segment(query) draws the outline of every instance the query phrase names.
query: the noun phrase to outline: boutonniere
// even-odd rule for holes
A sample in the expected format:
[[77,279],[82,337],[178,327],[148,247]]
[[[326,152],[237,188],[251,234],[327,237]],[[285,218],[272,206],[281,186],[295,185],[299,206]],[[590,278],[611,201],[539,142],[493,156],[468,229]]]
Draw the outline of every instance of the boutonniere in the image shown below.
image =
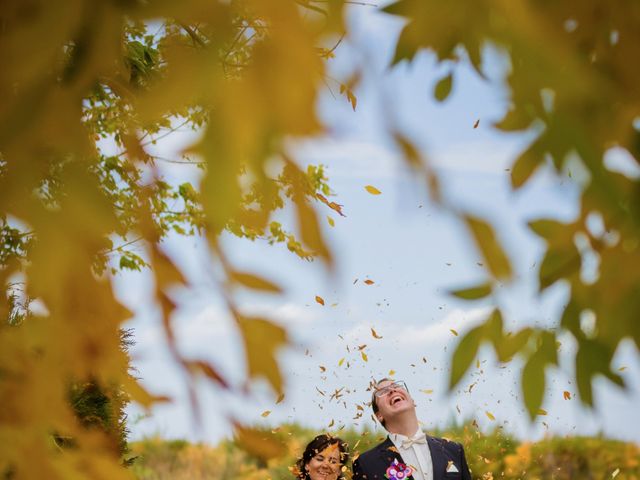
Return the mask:
[[394,459],[390,466],[387,468],[385,476],[388,480],[403,480],[409,478],[413,473],[413,468],[403,463],[401,463],[396,459]]

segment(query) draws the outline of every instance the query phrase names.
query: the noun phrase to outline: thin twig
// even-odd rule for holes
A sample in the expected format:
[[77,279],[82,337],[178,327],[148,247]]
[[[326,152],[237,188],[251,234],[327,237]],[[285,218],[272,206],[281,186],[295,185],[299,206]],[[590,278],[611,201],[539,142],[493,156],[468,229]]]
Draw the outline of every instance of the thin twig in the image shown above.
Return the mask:
[[207,163],[203,161],[192,161],[184,160],[186,161],[173,160],[168,158],[152,155],[150,156],[155,160],[157,160],[169,163],[177,164],[198,165],[203,165]]
[[111,249],[103,253],[103,255],[108,255],[115,252],[120,250],[132,244],[144,239],[144,237],[139,237],[135,239],[118,246]]

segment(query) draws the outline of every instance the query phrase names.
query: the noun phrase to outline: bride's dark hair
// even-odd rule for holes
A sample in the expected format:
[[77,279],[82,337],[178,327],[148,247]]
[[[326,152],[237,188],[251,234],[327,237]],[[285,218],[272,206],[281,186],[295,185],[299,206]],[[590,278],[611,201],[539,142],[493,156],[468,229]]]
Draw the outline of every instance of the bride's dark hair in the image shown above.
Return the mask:
[[[331,445],[337,445],[340,456],[340,466],[343,467],[347,463],[349,456],[347,443],[339,438],[326,434],[320,434],[313,439],[306,447],[301,458],[298,459],[294,468],[293,472],[296,478],[303,480],[310,480],[309,475],[305,468],[314,456],[323,451]],[[339,479],[343,479],[343,472],[341,468],[337,478]]]

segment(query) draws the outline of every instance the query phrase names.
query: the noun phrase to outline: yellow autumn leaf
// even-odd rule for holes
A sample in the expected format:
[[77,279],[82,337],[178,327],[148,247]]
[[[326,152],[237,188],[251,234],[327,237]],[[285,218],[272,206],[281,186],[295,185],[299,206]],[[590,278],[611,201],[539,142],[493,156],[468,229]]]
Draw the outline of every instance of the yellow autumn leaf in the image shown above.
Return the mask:
[[315,297],[315,301],[319,304],[324,306],[325,304],[325,302],[323,298],[319,296],[316,295]]
[[238,317],[238,323],[244,343],[247,359],[248,377],[265,377],[278,394],[282,394],[282,376],[276,360],[276,352],[288,343],[286,331],[281,327],[263,318]]
[[285,394],[280,394],[277,399],[276,402],[276,404],[280,404],[284,399],[285,398]]
[[368,361],[368,358],[365,352],[363,351],[361,351],[361,355],[362,359],[366,362]]
[[374,281],[370,279],[366,279],[364,282],[365,284],[370,285],[374,284],[375,283]]
[[571,398],[571,393],[568,391],[564,391],[563,394],[564,399],[566,400],[570,400]]
[[343,358],[340,359],[338,363],[339,368],[341,366],[342,366],[345,360],[344,356]]
[[368,186],[365,186],[365,190],[369,193],[373,195],[380,195],[381,193],[382,192],[375,187],[370,185],[366,185]]
[[383,337],[378,334],[377,333],[374,328],[371,328],[371,333],[374,338],[378,339],[382,339]]
[[423,390],[419,390],[423,393],[427,394],[431,394],[433,393],[433,389],[421,389]]
[[395,370],[389,370],[388,375],[389,377],[393,377],[395,374],[396,373]]
[[261,417],[265,418],[270,415],[271,411],[270,410],[266,410],[261,413]]
[[452,329],[450,329],[450,331],[454,336],[458,336],[458,332],[456,330]]
[[537,413],[542,416],[547,415],[548,413],[547,411],[541,408],[540,408]]
[[287,450],[287,446],[269,431],[264,431],[256,429],[245,427],[239,424],[235,424],[234,433],[235,440],[240,447],[252,455],[259,458],[266,460],[283,456]]
[[495,416],[490,412],[489,411],[485,411],[486,416],[491,420],[493,421],[495,420]]

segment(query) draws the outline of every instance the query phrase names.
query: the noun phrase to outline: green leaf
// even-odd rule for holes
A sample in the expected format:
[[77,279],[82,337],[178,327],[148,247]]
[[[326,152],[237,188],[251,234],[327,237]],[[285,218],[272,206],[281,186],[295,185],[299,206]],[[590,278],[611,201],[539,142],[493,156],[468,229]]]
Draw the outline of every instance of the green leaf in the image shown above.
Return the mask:
[[517,189],[524,185],[543,162],[544,158],[544,152],[540,151],[539,142],[535,141],[528,149],[523,152],[513,165],[511,172],[511,184],[514,189]]
[[127,252],[121,256],[119,262],[119,269],[125,269],[135,271],[141,271],[142,266],[144,263],[141,258],[131,252]]
[[545,362],[541,355],[534,353],[527,362],[522,372],[522,387],[525,405],[532,421],[537,416],[544,397],[546,380],[545,379]]
[[187,182],[179,185],[179,194],[186,202],[190,201],[195,202],[198,200],[198,195],[191,183]]
[[597,374],[602,374],[611,381],[621,387],[625,388],[625,383],[621,376],[611,371],[610,367],[613,355],[613,351],[606,345],[596,340],[583,339],[579,343],[579,347],[575,358],[576,368],[576,378],[579,394],[582,402],[589,406],[593,406],[592,383],[592,378]]
[[481,341],[483,337],[484,324],[470,330],[460,341],[457,346],[452,358],[451,375],[448,389],[452,390],[458,383],[464,375],[475,358]]
[[572,243],[563,248],[549,248],[546,253],[541,264],[539,274],[540,291],[544,290],[559,280],[565,278],[567,278],[579,272],[581,264],[581,258],[577,249]]
[[529,128],[534,118],[522,108],[515,108],[508,111],[503,119],[499,122],[495,124],[495,127],[503,131],[507,131],[508,132],[525,130]]
[[556,339],[555,333],[551,331],[541,331],[540,333],[538,349],[537,354],[541,356],[545,362],[545,364],[551,364],[556,365],[558,364],[557,353],[558,345]]
[[494,344],[496,352],[500,362],[508,362],[519,352],[526,346],[533,332],[530,328],[525,328],[514,335],[504,336],[498,345]]
[[532,232],[548,241],[554,237],[558,236],[558,234],[564,230],[568,225],[551,219],[539,219],[528,223],[528,226]]
[[492,293],[492,284],[488,282],[481,284],[473,287],[462,289],[450,291],[449,294],[462,299],[469,300],[473,300],[485,298]]
[[452,73],[450,73],[437,82],[434,91],[434,95],[435,99],[442,103],[450,94],[452,89],[453,79]]
[[580,310],[578,306],[575,301],[570,301],[565,308],[561,318],[561,327],[571,332],[576,338],[580,338],[584,336],[584,335],[580,327]]
[[487,265],[489,270],[495,278],[506,280],[510,278],[512,274],[511,266],[509,260],[504,252],[495,235],[491,226],[482,220],[471,216],[465,216],[465,221],[470,229]]

